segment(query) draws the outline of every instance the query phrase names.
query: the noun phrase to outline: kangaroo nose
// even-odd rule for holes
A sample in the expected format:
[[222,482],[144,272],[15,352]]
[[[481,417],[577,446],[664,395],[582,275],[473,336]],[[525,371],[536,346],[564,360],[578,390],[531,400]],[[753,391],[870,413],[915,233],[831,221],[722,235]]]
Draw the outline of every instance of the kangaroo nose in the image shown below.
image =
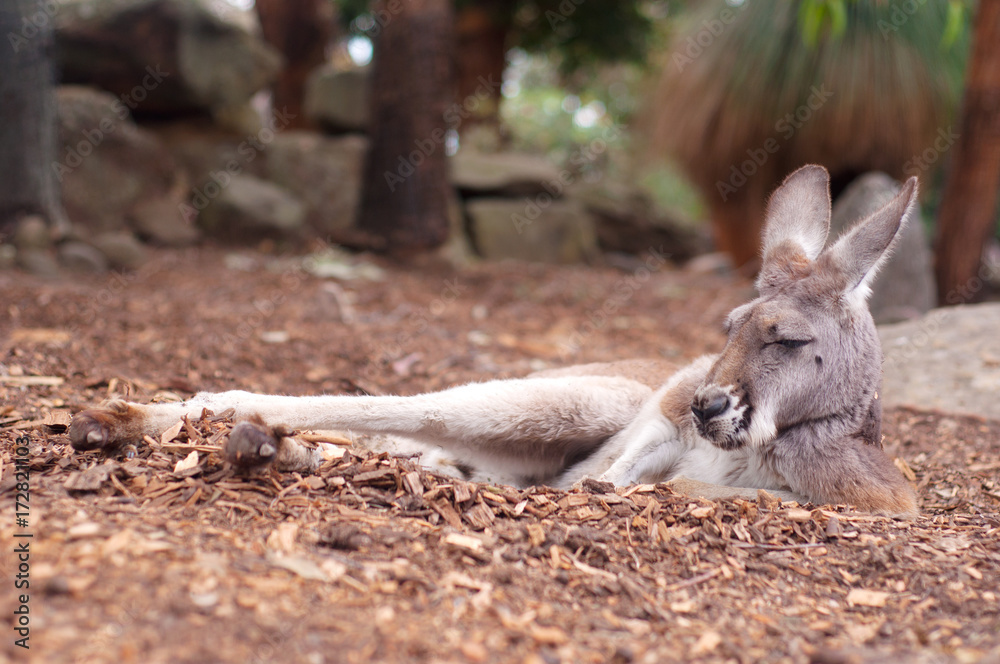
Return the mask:
[[729,407],[729,398],[725,395],[720,394],[710,399],[707,403],[700,401],[692,404],[691,409],[700,422],[704,423],[725,412]]

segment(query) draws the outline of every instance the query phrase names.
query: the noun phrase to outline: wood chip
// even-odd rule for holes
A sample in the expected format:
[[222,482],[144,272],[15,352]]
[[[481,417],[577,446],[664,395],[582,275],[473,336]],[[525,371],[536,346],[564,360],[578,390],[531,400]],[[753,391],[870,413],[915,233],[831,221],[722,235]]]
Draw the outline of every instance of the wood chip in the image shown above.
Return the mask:
[[184,428],[184,424],[183,420],[180,420],[162,433],[160,437],[160,442],[162,446],[174,440]]
[[9,338],[10,342],[15,345],[64,345],[72,339],[70,332],[65,330],[49,328],[19,328],[11,331]]
[[916,482],[916,475],[912,469],[904,459],[900,457],[896,457],[892,460],[894,464],[909,482]]
[[109,478],[109,476],[119,468],[119,464],[114,461],[108,461],[102,464],[93,466],[85,470],[71,474],[63,484],[64,488],[70,491],[97,491]]
[[177,462],[174,467],[173,473],[178,475],[197,467],[199,462],[199,454],[196,450]]
[[722,643],[722,636],[717,632],[710,630],[703,632],[691,650],[691,656],[696,657],[703,656],[712,652]]
[[527,531],[529,538],[530,545],[533,547],[541,546],[546,540],[546,534],[540,523],[530,523],[527,527]]
[[885,607],[890,593],[857,588],[853,588],[847,595],[847,601],[850,606],[863,606],[877,608]]
[[454,502],[459,503],[465,502],[472,499],[473,494],[469,484],[462,482],[456,482],[453,487]]
[[694,508],[689,512],[692,517],[700,520],[712,517],[716,513],[716,508],[713,506],[703,506]]
[[459,533],[448,533],[442,539],[442,543],[476,553],[481,553],[484,549],[483,542],[479,538]]
[[791,521],[801,523],[802,523],[812,520],[812,513],[808,510],[797,508],[790,508],[783,512],[784,516]]
[[463,524],[459,514],[449,502],[442,499],[442,500],[433,501],[429,503],[432,508],[437,511],[447,524],[456,529],[463,529]]
[[492,524],[495,519],[494,513],[482,503],[478,503],[463,513],[463,517],[474,530],[482,530]]
[[402,480],[403,488],[412,495],[421,496],[424,492],[424,487],[422,482],[420,473],[416,471],[412,471],[403,475]]
[[0,376],[0,384],[3,384],[22,387],[33,386],[50,386],[54,387],[62,385],[65,381],[63,377],[49,376]]
[[543,644],[552,645],[562,645],[568,642],[569,638],[564,631],[557,627],[536,626],[531,627],[529,632],[530,636],[536,641]]

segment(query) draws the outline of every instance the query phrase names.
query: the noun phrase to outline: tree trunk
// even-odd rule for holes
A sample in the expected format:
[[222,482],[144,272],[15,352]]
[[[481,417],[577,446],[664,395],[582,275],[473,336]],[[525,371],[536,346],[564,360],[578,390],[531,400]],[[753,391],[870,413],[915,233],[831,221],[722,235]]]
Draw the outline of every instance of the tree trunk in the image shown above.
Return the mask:
[[455,22],[456,35],[457,101],[469,114],[457,129],[463,134],[469,129],[476,126],[485,126],[499,136],[500,119],[499,113],[503,72],[506,66],[506,42],[512,5],[504,0],[497,2],[480,3],[465,6],[457,11]]
[[410,0],[400,3],[390,0],[378,0],[374,14],[388,17],[375,39],[371,95],[371,145],[366,163],[359,220],[360,243],[372,249],[398,254],[414,253],[441,245],[447,240],[449,229],[447,210],[450,193],[444,143],[453,91],[452,79],[453,21],[450,0]]
[[939,213],[936,253],[936,274],[940,304],[957,304],[977,299],[983,287],[980,271],[984,245],[995,227],[998,191],[1000,187],[1000,47],[1000,0],[983,0],[979,5],[975,23],[963,103],[959,138],[955,147]]
[[53,17],[39,0],[11,0],[0,3],[0,36],[4,37],[0,49],[0,237],[8,235],[22,216],[40,215],[55,229],[62,231],[67,225],[52,167],[55,157],[56,125],[51,56],[52,46],[51,24]]
[[256,0],[255,4],[264,39],[281,53],[285,63],[273,90],[273,107],[277,109],[287,108],[292,118],[288,128],[313,128],[303,111],[305,84],[310,73],[325,61],[326,48],[333,35],[334,18],[332,4],[327,0]]

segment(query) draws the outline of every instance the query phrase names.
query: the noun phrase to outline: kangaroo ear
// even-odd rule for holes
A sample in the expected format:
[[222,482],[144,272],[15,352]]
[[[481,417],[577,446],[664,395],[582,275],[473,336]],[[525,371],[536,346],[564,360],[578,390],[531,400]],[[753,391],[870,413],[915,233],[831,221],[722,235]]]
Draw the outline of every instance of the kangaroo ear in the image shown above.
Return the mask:
[[[787,250],[804,255],[809,260],[815,259],[821,252],[829,234],[831,213],[831,202],[829,190],[829,174],[823,166],[807,165],[790,174],[769,199],[763,242],[763,262],[765,266]],[[784,251],[778,252],[780,246]]]
[[824,259],[830,261],[846,280],[843,286],[845,295],[865,301],[871,292],[870,285],[879,269],[889,257],[895,243],[910,214],[916,206],[918,190],[917,177],[911,177],[903,185],[895,197],[883,207],[855,225],[824,253]]

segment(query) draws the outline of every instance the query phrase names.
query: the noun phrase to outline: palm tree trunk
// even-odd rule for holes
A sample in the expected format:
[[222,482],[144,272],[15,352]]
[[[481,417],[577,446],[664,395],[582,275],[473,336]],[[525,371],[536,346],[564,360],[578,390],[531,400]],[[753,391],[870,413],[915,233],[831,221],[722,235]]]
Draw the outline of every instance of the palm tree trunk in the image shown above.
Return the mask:
[[977,299],[982,289],[981,260],[985,243],[995,228],[998,193],[1000,186],[1000,47],[1000,0],[982,0],[978,7],[963,103],[959,138],[955,147],[938,217],[938,235],[936,249],[936,274],[940,304],[957,304]]
[[40,215],[54,228],[61,231],[68,225],[60,201],[60,193],[52,168],[55,158],[56,107],[53,93],[51,17],[39,0],[13,0],[0,3],[0,32],[4,42],[0,48],[0,166],[0,239],[12,231],[22,216]]
[[356,244],[396,254],[409,254],[439,246],[447,240],[449,231],[448,204],[450,192],[445,151],[448,109],[453,97],[453,20],[450,0],[409,0],[402,2],[378,0],[374,14],[380,17],[381,29],[375,40],[371,95],[371,144],[366,165],[358,227],[361,236]]
[[327,45],[333,34],[333,5],[326,0],[256,0],[255,5],[265,40],[281,53],[285,61],[274,88],[273,106],[277,109],[286,108],[292,118],[288,128],[312,128],[303,111],[305,83],[312,70],[324,62]]

